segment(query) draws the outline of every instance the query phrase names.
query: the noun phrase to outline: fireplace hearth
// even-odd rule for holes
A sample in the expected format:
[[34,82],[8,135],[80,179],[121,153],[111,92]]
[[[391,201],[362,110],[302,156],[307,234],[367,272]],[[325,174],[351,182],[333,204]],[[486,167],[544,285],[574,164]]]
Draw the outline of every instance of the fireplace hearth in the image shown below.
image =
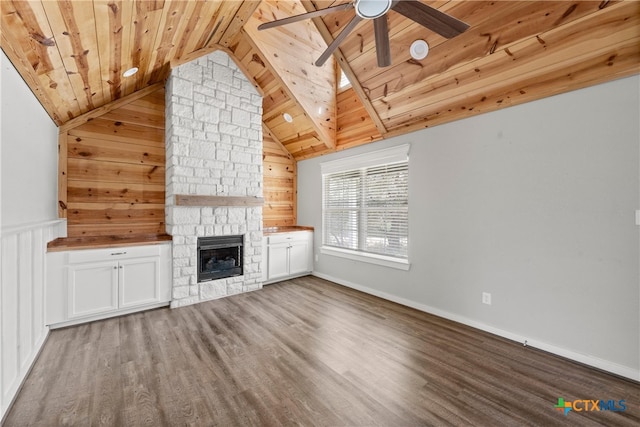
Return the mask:
[[197,249],[198,271],[197,279],[199,283],[202,282],[230,277],[243,275],[243,244],[244,238],[241,234],[234,236],[223,236],[199,237],[197,243]]

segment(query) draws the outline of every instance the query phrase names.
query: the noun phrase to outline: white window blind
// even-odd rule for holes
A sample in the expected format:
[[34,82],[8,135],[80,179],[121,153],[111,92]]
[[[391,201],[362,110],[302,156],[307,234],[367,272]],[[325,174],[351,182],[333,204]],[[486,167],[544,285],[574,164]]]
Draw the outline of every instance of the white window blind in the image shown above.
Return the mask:
[[408,145],[339,160],[334,162],[327,162],[322,165],[323,177],[323,245],[363,253],[402,259],[408,259]]

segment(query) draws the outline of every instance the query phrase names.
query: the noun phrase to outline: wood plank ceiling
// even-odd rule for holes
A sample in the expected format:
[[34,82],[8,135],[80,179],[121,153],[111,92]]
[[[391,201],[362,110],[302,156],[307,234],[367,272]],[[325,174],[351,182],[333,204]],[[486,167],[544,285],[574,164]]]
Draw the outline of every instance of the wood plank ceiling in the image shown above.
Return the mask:
[[[422,1],[469,24],[470,28],[458,37],[447,40],[393,11],[388,12],[392,65],[381,69],[377,66],[372,23],[366,20],[360,23],[321,69],[312,64],[353,15],[352,9],[266,31],[256,31],[258,23],[343,3],[348,0],[222,1],[142,0],[26,0],[1,1],[1,47],[58,126],[122,97],[167,79],[170,68],[221,48],[230,53],[263,95],[263,122],[270,139],[281,145],[297,160],[302,159],[619,78],[640,72],[640,1]],[[419,61],[410,58],[409,45],[418,38],[429,42],[429,56]],[[353,85],[347,90],[337,90],[337,68],[341,66]],[[122,71],[134,66],[140,70],[134,77],[123,78]],[[283,113],[291,115],[292,122],[285,121]]]

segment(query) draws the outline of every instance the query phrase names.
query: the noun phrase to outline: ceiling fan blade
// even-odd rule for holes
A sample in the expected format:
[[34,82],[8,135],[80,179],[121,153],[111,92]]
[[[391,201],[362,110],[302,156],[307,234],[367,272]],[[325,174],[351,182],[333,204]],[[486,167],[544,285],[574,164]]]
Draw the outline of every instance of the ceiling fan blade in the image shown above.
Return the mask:
[[386,14],[379,17],[374,20],[374,25],[375,41],[378,66],[381,67],[388,67],[391,63],[391,57],[387,18]]
[[470,26],[459,20],[436,9],[426,5],[417,0],[404,0],[393,3],[392,9],[419,24],[439,34],[444,37],[449,38],[455,37],[465,31]]
[[289,17],[264,23],[258,26],[258,30],[263,30],[280,26],[304,20],[326,15],[338,11],[353,8],[353,4],[354,3],[350,2],[330,7]]
[[322,66],[338,47],[341,43],[346,37],[357,25],[362,19],[359,15],[355,15],[353,19],[349,22],[336,38],[331,42],[327,48],[314,64],[319,67]]

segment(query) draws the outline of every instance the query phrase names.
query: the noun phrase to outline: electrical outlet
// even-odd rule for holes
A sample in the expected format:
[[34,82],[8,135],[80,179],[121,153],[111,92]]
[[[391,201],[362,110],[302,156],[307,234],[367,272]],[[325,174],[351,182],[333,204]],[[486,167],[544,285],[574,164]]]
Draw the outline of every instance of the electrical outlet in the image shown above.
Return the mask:
[[486,292],[483,292],[482,295],[482,303],[484,304],[491,305],[491,294]]
[[319,259],[318,254],[315,254],[315,262],[318,262]]

